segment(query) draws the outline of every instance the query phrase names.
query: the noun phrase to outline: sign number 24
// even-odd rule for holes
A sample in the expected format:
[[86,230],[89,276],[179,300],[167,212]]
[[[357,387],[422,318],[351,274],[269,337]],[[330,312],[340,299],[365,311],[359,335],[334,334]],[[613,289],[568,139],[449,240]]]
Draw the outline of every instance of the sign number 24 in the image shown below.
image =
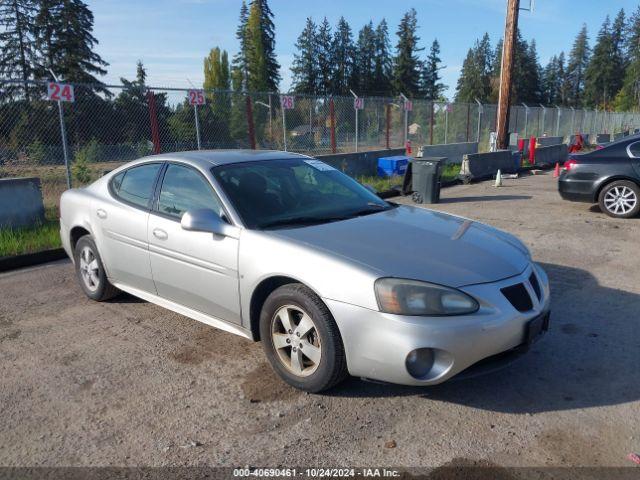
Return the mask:
[[69,84],[66,84],[54,82],[49,82],[47,90],[47,99],[53,101],[74,102],[75,99],[73,86]]

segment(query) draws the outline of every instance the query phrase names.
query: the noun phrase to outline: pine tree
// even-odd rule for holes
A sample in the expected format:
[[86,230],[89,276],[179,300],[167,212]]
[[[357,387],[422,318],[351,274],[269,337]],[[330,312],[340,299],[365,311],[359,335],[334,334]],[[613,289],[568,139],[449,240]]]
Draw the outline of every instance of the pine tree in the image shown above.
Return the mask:
[[542,102],[548,105],[564,105],[566,101],[566,85],[565,62],[564,51],[558,55],[554,55],[544,69],[542,76],[542,93],[541,98]]
[[616,109],[623,111],[640,110],[640,5],[630,19],[626,31],[625,54],[628,64],[625,74],[623,86],[616,98]]
[[349,89],[352,88],[355,50],[353,43],[351,29],[344,17],[341,17],[338,22],[332,42],[332,46],[334,71],[334,77],[332,87],[332,93],[340,95],[345,95],[349,94]]
[[396,46],[396,55],[394,61],[394,67],[393,82],[396,93],[401,93],[412,96],[418,94],[420,90],[420,86],[419,82],[421,65],[417,54],[424,49],[418,47],[419,38],[417,35],[417,11],[412,7],[402,18],[397,30],[398,42]]
[[318,28],[317,39],[318,79],[318,93],[322,95],[327,95],[331,93],[331,87],[333,79],[333,75],[334,67],[332,61],[333,57],[332,48],[332,38],[331,25],[325,16]]
[[356,53],[354,65],[354,85],[358,94],[362,96],[374,94],[376,88],[374,76],[375,72],[376,40],[373,24],[371,21],[365,24],[359,32],[358,39],[356,46]]
[[475,102],[475,98],[484,103],[489,101],[491,97],[491,79],[494,72],[494,59],[495,53],[491,46],[490,38],[486,32],[481,40],[477,40],[473,48],[470,48],[463,63],[461,74],[458,80],[455,97],[456,101],[470,103]]
[[35,67],[34,37],[35,31],[35,19],[36,11],[33,0],[0,0],[0,77],[21,80],[22,86],[8,84],[3,87],[3,96],[14,97],[23,94],[28,101],[30,97],[31,88],[27,82],[33,79]]
[[212,48],[209,54],[204,60],[204,88],[207,90],[230,90],[230,74],[228,56],[227,51],[222,50],[218,47]]
[[566,72],[567,78],[568,94],[567,101],[568,105],[576,107],[582,106],[585,86],[585,73],[589,64],[590,52],[588,41],[587,26],[583,25],[575,40],[569,55]]
[[246,34],[248,18],[248,8],[245,0],[243,0],[241,5],[239,23],[235,36],[238,41],[239,47],[238,51],[232,61],[232,76],[236,78],[238,89],[244,91],[247,87],[247,45]]
[[318,88],[319,80],[318,51],[317,38],[317,28],[311,17],[307,17],[305,27],[299,36],[295,45],[296,52],[294,58],[291,69],[293,80],[293,90],[299,93],[315,94]]
[[245,35],[246,39],[247,81],[248,89],[252,91],[276,91],[280,80],[279,67],[275,52],[275,27],[273,21],[273,15],[266,0],[253,0],[250,5]]
[[[105,76],[107,63],[94,51],[98,41],[92,34],[94,21],[93,13],[82,0],[49,0],[44,3],[38,14],[37,21],[38,37],[43,48],[44,57],[42,62],[44,71],[50,68],[61,78],[69,82],[93,84],[101,85],[96,75]],[[107,92],[106,89],[98,87],[97,90]],[[42,72],[43,76],[50,77],[48,73]]]
[[598,34],[591,59],[585,73],[585,101],[588,106],[597,107],[601,106],[605,108],[610,104],[615,96],[618,92],[619,78],[616,78],[619,73],[614,63],[615,59],[614,37],[609,16],[607,16]]
[[541,100],[541,86],[540,79],[541,75],[535,40],[533,40],[529,43],[519,38],[518,46],[516,56],[516,84],[514,100],[519,103],[538,104]]
[[442,61],[440,57],[440,48],[439,43],[436,38],[432,44],[428,55],[423,67],[421,78],[421,86],[422,94],[429,100],[437,100],[441,98],[443,92],[446,88],[445,84],[440,83],[441,78],[439,72],[444,67],[440,66]]
[[391,81],[393,69],[393,61],[391,57],[391,48],[389,38],[387,22],[384,18],[375,29],[375,45],[374,68],[373,78],[374,90],[377,94],[389,95],[392,88]]

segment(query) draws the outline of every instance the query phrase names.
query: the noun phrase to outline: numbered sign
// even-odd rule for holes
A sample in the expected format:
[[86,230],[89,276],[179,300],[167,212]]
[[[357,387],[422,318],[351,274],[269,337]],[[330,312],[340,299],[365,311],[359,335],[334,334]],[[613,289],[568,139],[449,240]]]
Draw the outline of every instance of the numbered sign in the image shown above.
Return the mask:
[[294,108],[295,102],[294,96],[281,95],[280,99],[281,107],[286,110],[289,110]]
[[55,82],[49,82],[47,92],[47,99],[53,101],[74,102],[75,100],[74,89],[72,85]]
[[406,100],[404,103],[404,110],[409,112],[412,111],[413,107],[413,104],[411,100]]
[[354,109],[359,110],[363,110],[364,108],[364,98],[361,98],[359,97],[354,99]]
[[196,106],[204,105],[206,102],[206,98],[203,90],[189,90],[188,92],[188,96],[189,104],[192,105],[198,105]]

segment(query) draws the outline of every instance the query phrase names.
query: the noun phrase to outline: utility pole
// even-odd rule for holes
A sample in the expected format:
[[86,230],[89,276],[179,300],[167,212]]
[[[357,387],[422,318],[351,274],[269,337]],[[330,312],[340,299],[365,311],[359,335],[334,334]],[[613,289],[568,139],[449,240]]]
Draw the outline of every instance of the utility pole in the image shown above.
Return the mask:
[[508,135],[510,102],[512,89],[512,77],[514,62],[514,53],[517,30],[520,0],[508,0],[504,39],[501,64],[501,70],[499,96],[497,115],[497,144],[499,149],[507,149],[509,140]]

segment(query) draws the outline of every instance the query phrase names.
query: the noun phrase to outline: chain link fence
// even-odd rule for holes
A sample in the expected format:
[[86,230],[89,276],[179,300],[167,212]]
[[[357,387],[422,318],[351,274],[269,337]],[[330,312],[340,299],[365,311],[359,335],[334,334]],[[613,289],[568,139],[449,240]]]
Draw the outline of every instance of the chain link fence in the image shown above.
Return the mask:
[[[24,82],[0,79],[0,177],[40,177],[45,205],[55,207],[62,192],[69,186],[85,185],[124,162],[155,153],[201,149],[224,149],[247,148],[286,150],[316,155],[403,147],[408,139],[416,149],[419,145],[479,141],[481,152],[488,149],[490,132],[495,131],[496,105],[433,102],[417,99],[407,102],[400,98],[370,97],[359,99],[343,96],[282,95],[277,93],[249,93],[149,87],[133,83],[125,85],[72,85],[72,95],[53,97],[50,82]],[[525,106],[511,106],[510,131],[521,137],[538,136],[566,136],[575,133],[613,133],[640,127],[640,114]]]

